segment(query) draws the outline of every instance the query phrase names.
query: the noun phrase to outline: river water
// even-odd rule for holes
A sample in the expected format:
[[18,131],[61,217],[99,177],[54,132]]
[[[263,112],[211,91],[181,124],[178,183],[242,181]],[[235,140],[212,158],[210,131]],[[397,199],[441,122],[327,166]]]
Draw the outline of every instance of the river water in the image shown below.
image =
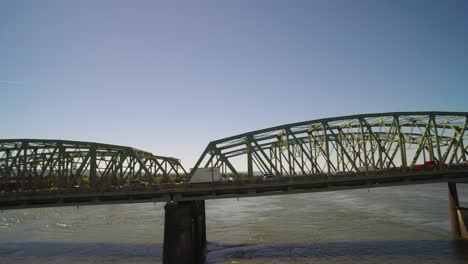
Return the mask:
[[[382,188],[267,197],[216,200],[206,201],[207,235],[209,243],[208,263],[279,263],[444,263],[468,263],[468,244],[450,241],[450,224],[448,216],[447,184],[426,185]],[[71,263],[75,264],[104,263],[161,263],[164,219],[164,204],[135,204],[31,209],[7,211],[0,213],[0,263]],[[468,201],[468,185],[458,184],[461,201]]]

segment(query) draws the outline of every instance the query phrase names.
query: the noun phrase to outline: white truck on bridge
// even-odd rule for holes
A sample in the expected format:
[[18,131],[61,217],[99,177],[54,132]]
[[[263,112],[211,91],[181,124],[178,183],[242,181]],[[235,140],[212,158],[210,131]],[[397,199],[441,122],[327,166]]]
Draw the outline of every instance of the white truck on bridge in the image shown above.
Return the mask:
[[210,167],[206,168],[197,168],[190,180],[191,183],[199,183],[216,182],[220,182],[223,180],[222,179],[219,167]]

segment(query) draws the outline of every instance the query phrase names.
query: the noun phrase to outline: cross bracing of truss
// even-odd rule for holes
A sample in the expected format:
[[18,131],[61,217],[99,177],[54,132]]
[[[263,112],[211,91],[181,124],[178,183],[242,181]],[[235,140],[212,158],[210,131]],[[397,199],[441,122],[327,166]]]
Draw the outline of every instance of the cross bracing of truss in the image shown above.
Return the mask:
[[220,167],[224,173],[240,174],[240,170],[231,160],[242,158],[247,167],[247,176],[253,176],[255,171],[263,173],[286,176],[324,174],[330,174],[344,172],[363,172],[396,169],[406,171],[428,162],[432,165],[431,169],[441,169],[460,164],[466,164],[468,155],[468,141],[467,124],[468,112],[395,112],[358,115],[321,119],[278,126],[246,133],[210,142],[192,170],[191,176],[198,167]]
[[23,139],[9,139],[0,141],[0,185],[4,191],[12,191],[8,188],[22,189],[22,191],[48,189],[70,189],[78,187],[94,190],[103,190],[113,186],[122,186],[127,185],[132,181],[146,182],[150,184],[158,184],[162,182],[169,182],[173,179],[181,178],[187,174],[177,158],[157,156],[145,151],[122,146],[85,142],[57,140]]

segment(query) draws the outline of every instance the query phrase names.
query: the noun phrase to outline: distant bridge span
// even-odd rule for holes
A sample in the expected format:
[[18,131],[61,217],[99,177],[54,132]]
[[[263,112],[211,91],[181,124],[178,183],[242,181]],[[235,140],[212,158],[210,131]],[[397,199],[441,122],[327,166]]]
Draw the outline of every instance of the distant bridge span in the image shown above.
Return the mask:
[[170,176],[176,179],[181,178],[187,174],[177,158],[158,156],[148,152],[129,147],[107,144],[62,140],[30,139],[2,139],[0,143],[0,187],[3,192],[33,192],[43,190],[55,190],[59,191],[77,189],[78,187],[89,190],[100,191],[108,190],[112,186],[123,186],[134,180],[143,180],[153,184],[171,181]]

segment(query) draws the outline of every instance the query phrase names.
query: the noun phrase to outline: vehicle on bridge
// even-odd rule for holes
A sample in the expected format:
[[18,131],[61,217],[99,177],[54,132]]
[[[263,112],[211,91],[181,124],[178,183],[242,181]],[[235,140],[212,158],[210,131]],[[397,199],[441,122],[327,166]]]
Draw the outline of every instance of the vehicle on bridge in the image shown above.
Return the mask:
[[7,180],[6,184],[5,181],[2,176],[2,178],[0,178],[0,192],[9,191],[16,191],[20,190],[17,188],[19,187],[18,185],[17,178],[15,177],[11,177],[8,179]]
[[233,183],[235,180],[233,176],[232,175],[222,174],[221,177],[222,182]]
[[433,169],[441,167],[446,167],[447,165],[442,163],[442,164],[435,160],[430,160],[432,161],[426,161],[422,164],[416,164],[410,168],[419,169]]
[[138,180],[131,180],[130,182],[130,186],[134,188],[137,187],[145,187],[150,185],[150,183]]
[[270,173],[267,173],[263,175],[263,181],[270,181],[275,180],[276,176],[275,175]]
[[218,167],[208,167],[206,168],[198,168],[194,173],[190,180],[190,183],[201,183],[218,182],[222,182],[223,180],[222,176],[220,172],[220,168]]
[[372,166],[366,166],[368,167],[364,166],[358,167],[357,173],[358,172],[373,172],[378,171],[378,168],[375,167],[371,165]]

